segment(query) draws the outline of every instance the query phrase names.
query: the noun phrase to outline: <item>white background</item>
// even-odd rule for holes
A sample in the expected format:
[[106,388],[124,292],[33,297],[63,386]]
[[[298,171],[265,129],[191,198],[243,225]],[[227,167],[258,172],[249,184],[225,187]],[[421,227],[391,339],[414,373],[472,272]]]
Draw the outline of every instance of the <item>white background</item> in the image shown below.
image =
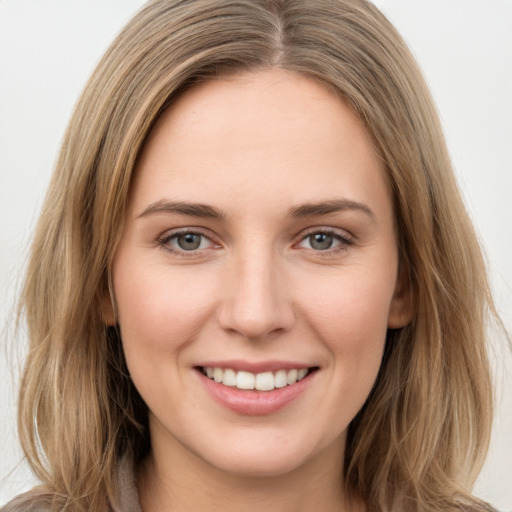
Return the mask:
[[[0,329],[0,504],[33,484],[28,468],[22,463],[15,432],[15,409],[16,379],[25,341],[23,333],[15,338],[12,334],[14,302],[33,227],[38,214],[62,136],[73,106],[96,63],[117,32],[142,4],[142,0],[0,0]],[[423,69],[437,102],[459,180],[487,253],[497,304],[509,334],[512,327],[512,0],[374,0],[407,40]],[[503,510],[512,510],[512,360],[502,335],[494,335],[498,407],[492,445],[486,465],[474,492]]]

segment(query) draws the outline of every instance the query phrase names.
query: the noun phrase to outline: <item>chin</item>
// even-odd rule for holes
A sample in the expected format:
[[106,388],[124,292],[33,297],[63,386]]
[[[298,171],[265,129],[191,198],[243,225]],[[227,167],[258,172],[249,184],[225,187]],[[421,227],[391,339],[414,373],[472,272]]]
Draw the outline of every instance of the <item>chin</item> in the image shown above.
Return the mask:
[[285,476],[309,467],[320,461],[322,466],[329,460],[335,467],[340,468],[343,459],[344,439],[337,439],[333,442],[328,442],[325,437],[320,439],[318,443],[313,443],[305,437],[301,440],[280,437],[276,434],[266,433],[258,440],[256,435],[249,443],[223,442],[218,444],[219,450],[207,449],[196,453],[204,462],[222,472],[234,476],[248,478],[272,478]]

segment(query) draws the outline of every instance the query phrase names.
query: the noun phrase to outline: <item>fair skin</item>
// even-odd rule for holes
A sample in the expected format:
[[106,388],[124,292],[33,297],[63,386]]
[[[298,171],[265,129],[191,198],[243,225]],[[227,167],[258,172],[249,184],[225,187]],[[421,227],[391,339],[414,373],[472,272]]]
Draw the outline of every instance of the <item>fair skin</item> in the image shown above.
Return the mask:
[[[148,406],[152,452],[138,472],[139,497],[144,511],[266,511],[287,512],[362,510],[364,504],[343,494],[342,467],[347,427],[367,398],[379,371],[387,328],[398,328],[409,322],[408,300],[398,277],[398,256],[392,205],[382,165],[361,122],[342,101],[313,80],[277,68],[209,82],[189,90],[163,114],[144,149],[136,171],[125,228],[112,265],[117,318],[112,307],[106,307],[106,322],[119,322],[127,364],[134,383]],[[243,372],[238,385],[254,384],[271,390],[240,390],[235,383],[237,372]],[[301,369],[305,377],[297,381]]]

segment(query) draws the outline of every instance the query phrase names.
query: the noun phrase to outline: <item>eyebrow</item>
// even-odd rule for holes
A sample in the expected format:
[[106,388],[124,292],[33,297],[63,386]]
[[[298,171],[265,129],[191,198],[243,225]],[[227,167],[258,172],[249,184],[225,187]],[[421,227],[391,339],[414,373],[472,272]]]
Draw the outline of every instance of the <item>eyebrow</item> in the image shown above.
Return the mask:
[[159,200],[149,205],[138,217],[139,218],[154,214],[163,213],[174,213],[202,218],[205,218],[219,220],[223,220],[225,216],[222,211],[209,205],[199,203],[177,202],[163,200]]
[[[186,215],[201,218],[205,218],[217,220],[224,220],[226,216],[220,209],[212,206],[200,203],[178,202],[163,200],[159,200],[149,205],[138,217],[139,218],[161,213],[178,214]],[[358,211],[363,213],[373,220],[375,216],[373,212],[366,204],[346,199],[336,199],[317,203],[307,203],[302,205],[291,207],[288,212],[288,217],[297,218],[306,218],[330,214],[349,210]]]
[[316,203],[310,203],[290,208],[288,215],[293,218],[305,218],[323,215],[327,215],[333,213],[350,210],[362,212],[373,220],[376,216],[371,209],[366,204],[346,199],[337,199]]

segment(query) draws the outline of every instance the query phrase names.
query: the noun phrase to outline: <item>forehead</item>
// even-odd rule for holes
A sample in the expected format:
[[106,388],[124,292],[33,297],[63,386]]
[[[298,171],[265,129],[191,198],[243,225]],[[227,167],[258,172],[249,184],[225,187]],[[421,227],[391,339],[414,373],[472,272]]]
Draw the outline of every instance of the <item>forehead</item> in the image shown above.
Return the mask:
[[[216,79],[193,87],[180,96],[176,102],[164,112],[150,137],[149,146],[163,131],[168,139],[173,138],[176,144],[188,137],[200,138],[205,142],[195,149],[200,152],[206,144],[214,138],[215,145],[226,155],[231,155],[233,131],[237,134],[238,149],[275,150],[288,141],[299,143],[305,140],[314,143],[319,152],[325,149],[323,141],[330,143],[330,135],[339,135],[337,144],[344,145],[371,146],[370,138],[362,123],[350,108],[320,82],[296,73],[279,69],[270,69],[265,71],[247,72],[229,77]],[[341,123],[346,124],[346,129],[340,132]]]
[[244,198],[246,204],[268,201],[271,191],[279,195],[283,203],[324,200],[326,196],[354,194],[361,200],[375,193],[385,200],[388,194],[383,168],[364,125],[348,106],[319,82],[292,72],[270,69],[211,81],[192,88],[163,113],[143,150],[136,172],[133,198],[139,209],[144,201],[158,200],[162,194],[186,195],[188,199],[203,202],[221,202],[225,198]]

